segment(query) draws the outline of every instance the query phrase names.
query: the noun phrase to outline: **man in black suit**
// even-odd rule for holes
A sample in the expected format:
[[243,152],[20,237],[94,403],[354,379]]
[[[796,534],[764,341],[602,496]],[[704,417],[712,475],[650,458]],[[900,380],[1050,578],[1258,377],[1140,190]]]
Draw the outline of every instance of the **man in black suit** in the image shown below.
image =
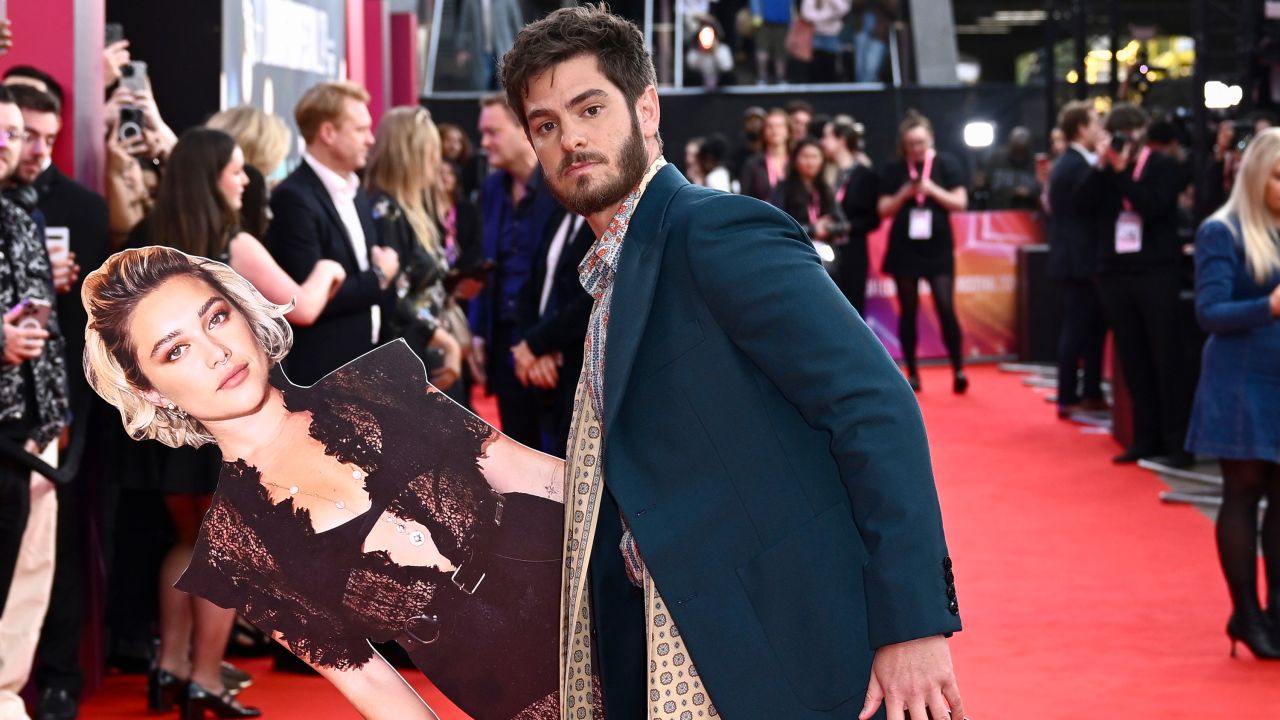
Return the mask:
[[1179,399],[1185,395],[1179,386],[1178,355],[1180,268],[1183,252],[1177,230],[1179,197],[1185,179],[1175,160],[1146,146],[1147,114],[1135,106],[1120,103],[1108,115],[1105,130],[1122,141],[1103,145],[1099,164],[1083,187],[1079,203],[1097,210],[1099,243],[1098,284],[1102,304],[1114,333],[1115,344],[1133,406],[1133,443],[1112,460],[1117,463],[1133,463],[1148,457],[1171,467],[1187,467],[1194,461],[1183,448],[1189,411]]
[[[1066,418],[1078,410],[1098,410],[1107,407],[1101,388],[1102,362],[1106,325],[1095,281],[1098,249],[1098,228],[1095,207],[1081,203],[1081,187],[1091,177],[1104,134],[1096,111],[1085,100],[1067,103],[1059,115],[1059,126],[1071,144],[1053,166],[1048,185],[1049,274],[1061,283],[1063,294],[1063,316],[1058,348],[1058,382],[1057,401],[1059,417]],[[1077,369],[1083,364],[1083,393],[1077,388]]]
[[307,147],[301,164],[273,192],[270,203],[273,214],[266,245],[274,258],[299,284],[305,280],[320,259],[332,259],[342,265],[348,274],[312,326],[295,328],[294,347],[285,362],[285,370],[292,381],[306,386],[375,347],[381,326],[383,305],[391,302],[390,288],[400,268],[397,252],[379,245],[368,199],[360,189],[356,171],[363,168],[374,140],[366,90],[347,82],[329,82],[310,87],[295,107],[295,120]]
[[[43,91],[26,82],[5,80],[23,116],[26,136],[15,174],[11,177],[12,187],[33,197],[38,211],[43,215],[57,295],[56,308],[66,343],[68,387],[72,414],[72,434],[92,432],[95,439],[77,447],[88,448],[93,460],[81,464],[82,470],[72,483],[56,486],[58,506],[55,573],[50,603],[41,633],[35,672],[41,695],[36,717],[48,720],[75,717],[83,680],[79,656],[80,636],[84,621],[85,567],[82,559],[86,527],[101,527],[88,501],[99,482],[104,435],[93,430],[102,426],[91,419],[108,408],[89,388],[79,360],[83,353],[86,316],[81,300],[76,260],[96,269],[109,255],[106,200],[63,174],[51,161],[52,150],[61,128],[61,104],[56,93]],[[61,464],[65,466],[77,462],[71,455],[62,455]]]
[[541,421],[545,450],[558,456],[565,455],[573,408],[573,398],[583,359],[583,348],[593,300],[583,287],[579,275],[579,265],[597,238],[583,216],[560,209],[545,226],[543,242],[535,257],[530,277],[521,296],[520,313],[523,340],[512,348],[516,377],[522,384],[542,390]]

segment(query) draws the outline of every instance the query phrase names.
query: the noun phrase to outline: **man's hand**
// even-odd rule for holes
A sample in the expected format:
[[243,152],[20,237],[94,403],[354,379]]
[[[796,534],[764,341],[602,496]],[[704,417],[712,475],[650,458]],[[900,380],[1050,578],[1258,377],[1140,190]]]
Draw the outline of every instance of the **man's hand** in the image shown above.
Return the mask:
[[12,324],[21,312],[21,306],[16,306],[3,315],[4,335],[4,363],[12,365],[19,365],[25,361],[39,357],[43,351],[45,340],[49,334],[44,328],[25,328]]
[[538,357],[534,355],[525,341],[521,341],[519,344],[511,348],[515,373],[518,380],[522,385],[527,387],[530,383],[529,376],[529,372],[538,361]]
[[904,709],[915,720],[931,717],[935,720],[961,720],[965,715],[955,678],[947,641],[941,636],[934,636],[883,646],[876,651],[865,702],[858,720],[868,720],[884,702],[888,720],[905,720]]
[[485,340],[481,337],[473,335],[471,352],[467,355],[467,362],[473,378],[479,384],[485,384],[487,379],[486,366],[486,351]]
[[559,382],[559,368],[562,363],[562,357],[558,354],[540,356],[529,370],[528,375],[529,384],[543,390],[553,390]]
[[74,252],[69,252],[56,258],[51,258],[52,279],[55,290],[58,294],[64,294],[70,291],[79,277],[80,267],[76,264]]

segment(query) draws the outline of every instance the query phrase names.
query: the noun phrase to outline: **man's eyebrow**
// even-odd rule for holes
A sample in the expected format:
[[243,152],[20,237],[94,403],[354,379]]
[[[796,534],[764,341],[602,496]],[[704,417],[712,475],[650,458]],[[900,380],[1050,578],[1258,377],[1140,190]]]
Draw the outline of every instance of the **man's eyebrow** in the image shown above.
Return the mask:
[[[572,98],[565,106],[567,108],[572,108],[590,99],[608,95],[603,89],[589,89]],[[526,113],[527,120],[531,121],[551,114],[549,110],[544,108],[538,107]]]

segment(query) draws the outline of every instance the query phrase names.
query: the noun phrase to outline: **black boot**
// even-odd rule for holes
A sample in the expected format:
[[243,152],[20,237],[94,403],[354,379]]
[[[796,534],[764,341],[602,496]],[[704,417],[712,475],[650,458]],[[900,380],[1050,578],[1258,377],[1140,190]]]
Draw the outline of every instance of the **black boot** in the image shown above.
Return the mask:
[[1280,659],[1280,645],[1275,642],[1272,624],[1260,610],[1250,612],[1236,612],[1231,616],[1227,625],[1227,633],[1231,643],[1231,656],[1236,657],[1236,642],[1243,642],[1258,659]]

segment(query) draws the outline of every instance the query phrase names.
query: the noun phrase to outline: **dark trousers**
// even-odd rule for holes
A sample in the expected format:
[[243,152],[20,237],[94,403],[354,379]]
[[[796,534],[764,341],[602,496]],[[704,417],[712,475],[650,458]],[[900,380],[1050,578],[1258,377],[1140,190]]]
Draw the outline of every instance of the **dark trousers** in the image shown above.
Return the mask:
[[[1092,280],[1062,279],[1063,315],[1058,347],[1058,382],[1057,401],[1059,406],[1074,405],[1082,399],[1103,399],[1101,384],[1103,352],[1107,327],[1096,283]],[[1077,369],[1083,365],[1083,390],[1077,390]]]
[[6,457],[0,456],[0,610],[6,603],[20,551],[22,538],[27,525],[30,508],[30,470],[19,463]]
[[1105,275],[1100,277],[1098,285],[1103,306],[1114,333],[1115,343],[1133,405],[1133,445],[1128,449],[1143,455],[1178,452],[1182,447],[1185,437],[1187,419],[1179,401],[1177,343],[1179,277],[1173,268],[1142,273]]
[[525,387],[520,384],[515,375],[510,349],[515,344],[512,340],[514,336],[513,326],[500,323],[495,328],[492,339],[487,350],[488,386],[497,398],[502,430],[507,436],[533,449],[543,449],[542,434],[540,426],[541,403],[536,389]]
[[865,316],[866,300],[866,289],[869,265],[865,238],[851,238],[848,244],[836,248],[838,260],[835,275],[837,285],[858,313]]

